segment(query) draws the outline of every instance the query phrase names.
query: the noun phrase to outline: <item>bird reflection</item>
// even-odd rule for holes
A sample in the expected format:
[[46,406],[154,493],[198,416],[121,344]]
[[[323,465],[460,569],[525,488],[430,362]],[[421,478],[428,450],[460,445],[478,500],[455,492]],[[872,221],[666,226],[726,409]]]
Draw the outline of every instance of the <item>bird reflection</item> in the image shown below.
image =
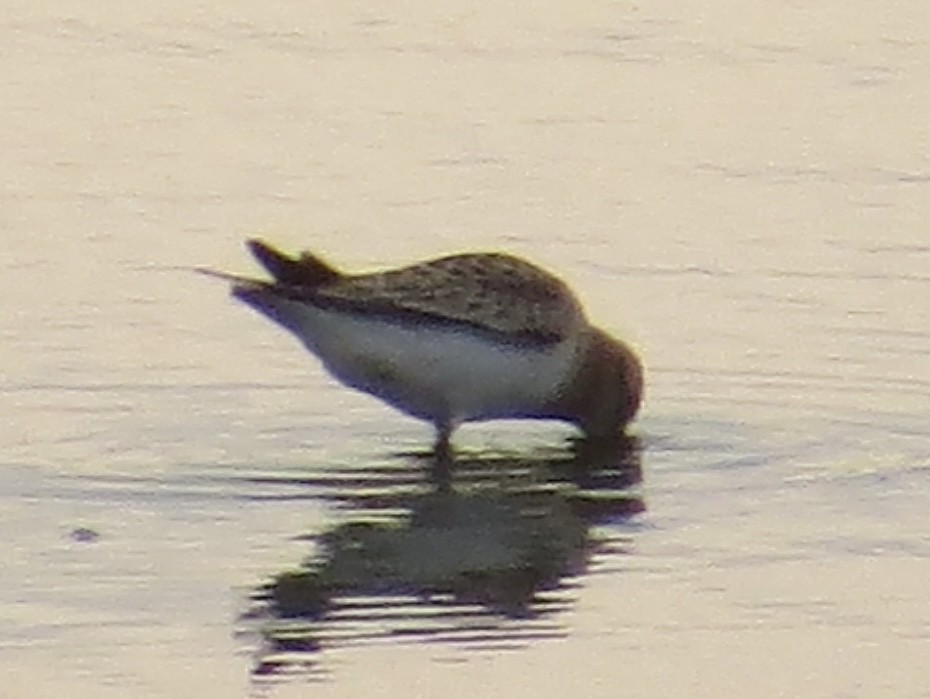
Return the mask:
[[[257,676],[321,671],[320,661],[327,649],[365,643],[392,642],[403,639],[479,648],[521,647],[540,639],[564,637],[566,630],[557,617],[574,603],[573,578],[583,575],[593,551],[610,543],[615,552],[623,550],[623,540],[591,536],[591,526],[621,522],[646,509],[637,487],[641,480],[640,444],[635,437],[623,437],[609,444],[578,441],[561,450],[554,449],[519,456],[489,453],[458,455],[452,468],[431,456],[403,455],[385,464],[322,471],[300,479],[300,485],[317,489],[319,497],[333,501],[348,516],[344,522],[310,538],[316,551],[299,569],[279,573],[257,591],[248,618],[258,626],[263,640],[252,672]],[[420,470],[410,468],[410,461],[419,462]]]

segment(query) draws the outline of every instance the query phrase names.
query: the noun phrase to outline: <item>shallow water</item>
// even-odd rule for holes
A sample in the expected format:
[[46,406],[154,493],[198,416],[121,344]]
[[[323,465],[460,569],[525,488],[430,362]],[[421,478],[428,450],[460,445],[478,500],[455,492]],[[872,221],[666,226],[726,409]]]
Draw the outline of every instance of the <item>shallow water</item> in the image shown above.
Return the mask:
[[[827,3],[802,8],[726,2],[702,10],[673,3],[440,7],[419,3],[388,9],[353,2],[320,9],[239,2],[215,8],[178,3],[135,9],[109,3],[13,5],[0,23],[3,64],[0,285],[0,558],[0,667],[7,696],[433,696],[741,696],[928,697],[930,506],[930,86],[930,19],[923,3]],[[633,340],[649,368],[648,400],[634,431],[640,445],[582,478],[570,468],[569,429],[537,424],[467,426],[456,437],[465,459],[453,494],[434,493],[419,458],[430,430],[334,383],[288,336],[229,300],[223,285],[188,272],[193,265],[252,270],[240,240],[259,233],[287,246],[309,247],[352,269],[403,263],[461,249],[507,249],[549,266],[574,285],[600,324]],[[281,574],[322,568],[341,585],[318,618],[284,619],[257,596]],[[379,561],[383,590],[357,571]]]

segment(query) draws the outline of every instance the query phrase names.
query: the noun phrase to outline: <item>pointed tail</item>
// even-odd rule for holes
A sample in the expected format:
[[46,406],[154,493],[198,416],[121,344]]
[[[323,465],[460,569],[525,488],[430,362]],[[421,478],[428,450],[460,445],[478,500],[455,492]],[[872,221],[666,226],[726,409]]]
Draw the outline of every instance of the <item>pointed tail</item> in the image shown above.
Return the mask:
[[320,258],[307,252],[302,253],[300,257],[290,257],[258,239],[247,240],[247,246],[253,255],[258,261],[279,284],[304,288],[316,288],[333,282],[343,277],[340,272]]

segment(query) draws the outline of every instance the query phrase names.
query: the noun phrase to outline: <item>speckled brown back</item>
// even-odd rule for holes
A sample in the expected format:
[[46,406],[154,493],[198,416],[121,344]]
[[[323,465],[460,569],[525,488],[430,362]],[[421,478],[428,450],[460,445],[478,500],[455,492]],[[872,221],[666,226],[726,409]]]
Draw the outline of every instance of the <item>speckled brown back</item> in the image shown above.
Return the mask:
[[539,344],[556,343],[572,335],[584,321],[581,305],[568,287],[553,275],[517,257],[499,253],[455,255],[387,272],[356,275],[343,275],[317,288],[291,291],[319,306],[404,320],[465,325],[492,335],[504,341]]

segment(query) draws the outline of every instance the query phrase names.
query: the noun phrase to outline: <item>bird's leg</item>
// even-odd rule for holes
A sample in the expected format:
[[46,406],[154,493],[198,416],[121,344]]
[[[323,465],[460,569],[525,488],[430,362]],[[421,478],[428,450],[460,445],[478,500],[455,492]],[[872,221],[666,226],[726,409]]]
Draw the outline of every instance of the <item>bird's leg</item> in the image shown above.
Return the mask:
[[436,425],[437,430],[434,448],[434,457],[432,469],[432,478],[440,491],[446,491],[450,489],[454,462],[453,452],[450,440],[454,428],[449,422],[443,422]]
[[442,457],[447,457],[451,456],[451,442],[452,427],[447,421],[436,425],[436,439],[434,445],[434,453],[437,458]]

